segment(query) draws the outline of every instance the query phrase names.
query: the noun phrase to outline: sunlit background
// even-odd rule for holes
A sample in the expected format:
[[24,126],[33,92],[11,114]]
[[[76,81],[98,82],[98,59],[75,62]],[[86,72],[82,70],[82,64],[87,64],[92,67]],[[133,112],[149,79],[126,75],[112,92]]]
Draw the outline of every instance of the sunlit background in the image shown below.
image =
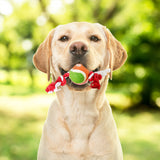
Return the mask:
[[44,40],[50,30],[60,24],[65,24],[74,21],[83,21],[100,23],[108,27],[116,38],[120,41],[128,53],[128,57],[127,61],[123,67],[113,73],[113,80],[109,84],[106,95],[110,102],[117,125],[124,153],[124,160],[158,160],[160,156],[160,97],[160,4],[160,0],[131,0],[133,1],[124,0],[55,0],[0,0],[0,160],[31,160],[36,159],[37,151],[44,121],[47,115],[48,108],[54,96],[45,93],[45,89],[48,84],[46,75],[35,69],[32,63],[32,57],[40,43]]

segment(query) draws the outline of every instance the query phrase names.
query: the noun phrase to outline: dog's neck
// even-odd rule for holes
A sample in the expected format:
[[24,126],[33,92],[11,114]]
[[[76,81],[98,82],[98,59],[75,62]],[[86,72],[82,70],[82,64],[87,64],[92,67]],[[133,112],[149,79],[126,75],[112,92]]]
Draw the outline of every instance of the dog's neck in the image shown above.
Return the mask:
[[99,110],[103,104],[105,99],[105,92],[108,82],[108,78],[107,76],[101,85],[101,87],[98,91],[98,89],[90,89],[86,91],[75,91],[68,88],[70,87],[66,86],[63,86],[62,90],[56,93],[57,99],[58,99],[58,103],[64,108],[68,107],[70,108],[78,106],[82,109],[88,108],[86,107],[88,106],[92,106],[93,109],[97,109]]

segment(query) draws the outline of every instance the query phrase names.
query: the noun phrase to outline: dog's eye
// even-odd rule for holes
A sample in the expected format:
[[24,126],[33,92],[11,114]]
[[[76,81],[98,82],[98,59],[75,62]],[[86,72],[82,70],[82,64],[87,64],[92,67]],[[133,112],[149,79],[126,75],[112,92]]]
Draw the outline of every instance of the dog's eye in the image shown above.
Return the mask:
[[62,36],[59,40],[63,42],[70,40],[69,39],[69,37],[67,36]]
[[96,42],[100,41],[100,40],[97,36],[93,35],[90,37],[90,40]]

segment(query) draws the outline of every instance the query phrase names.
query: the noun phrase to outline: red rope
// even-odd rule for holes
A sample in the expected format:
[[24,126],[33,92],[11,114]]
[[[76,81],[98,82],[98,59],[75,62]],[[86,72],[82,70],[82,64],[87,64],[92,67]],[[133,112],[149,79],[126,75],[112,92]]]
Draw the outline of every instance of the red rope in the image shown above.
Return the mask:
[[[57,80],[56,81],[51,83],[52,84],[49,84],[45,91],[48,93],[53,93],[51,92],[57,91],[59,86],[64,86],[66,83],[66,78],[69,77],[69,73],[68,72],[66,73],[62,76],[59,76]],[[102,75],[97,73],[95,73],[91,71],[89,74],[89,76],[88,80],[91,84],[90,85],[91,88],[95,88],[100,89],[100,82],[98,82],[102,79]]]
[[[95,88],[100,89],[100,82],[98,82],[102,79],[102,75],[97,73],[91,72],[89,73],[89,77],[88,81],[91,82],[90,86],[91,88]],[[92,73],[94,75],[91,75]],[[91,79],[90,77],[91,76]]]
[[58,79],[54,82],[53,82],[50,84],[48,86],[45,91],[48,93],[51,93],[55,91],[56,88],[57,90],[56,85],[57,83],[58,85],[58,81],[60,86],[64,86],[66,83],[66,78],[69,77],[69,73],[66,73],[62,76],[58,77]]

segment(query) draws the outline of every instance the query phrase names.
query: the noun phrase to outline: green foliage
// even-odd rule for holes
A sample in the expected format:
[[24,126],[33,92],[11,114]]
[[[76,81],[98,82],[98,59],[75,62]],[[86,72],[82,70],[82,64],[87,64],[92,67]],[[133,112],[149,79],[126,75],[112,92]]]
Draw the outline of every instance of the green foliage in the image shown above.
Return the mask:
[[[108,27],[116,38],[121,42],[128,52],[128,59],[126,64],[119,70],[114,72],[113,79],[110,83],[108,92],[118,92],[118,90],[122,90],[125,95],[132,97],[132,102],[131,106],[141,104],[145,106],[155,107],[156,106],[160,107],[160,87],[159,89],[160,81],[160,62],[159,64],[160,56],[159,52],[160,50],[160,11],[160,1],[154,0],[138,0],[130,1],[124,0],[120,1],[116,0],[50,0],[24,1],[20,2],[13,0],[6,0],[10,5],[14,11],[9,10],[10,6],[4,5],[4,9],[6,6],[6,13],[0,9],[0,67],[2,71],[7,71],[9,75],[6,77],[0,77],[0,82],[13,84],[10,74],[13,70],[18,72],[26,70],[29,71],[25,79],[32,79],[29,87],[36,84],[35,79],[34,68],[32,62],[32,57],[38,46],[43,41],[50,30],[59,24],[63,24],[74,21],[79,21],[98,22]],[[1,79],[6,80],[6,82],[1,81]]]

